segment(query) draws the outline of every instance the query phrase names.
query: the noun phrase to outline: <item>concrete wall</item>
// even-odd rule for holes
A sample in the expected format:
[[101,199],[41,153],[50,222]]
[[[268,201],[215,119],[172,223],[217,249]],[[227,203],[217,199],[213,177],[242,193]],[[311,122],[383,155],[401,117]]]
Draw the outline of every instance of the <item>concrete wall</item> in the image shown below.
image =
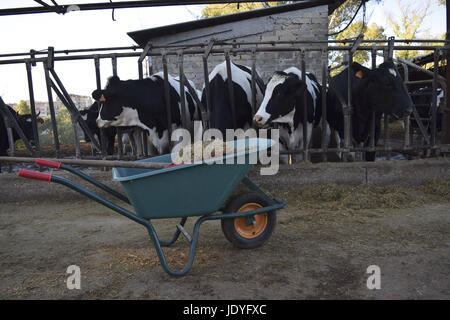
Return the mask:
[[281,165],[278,173],[274,176],[259,176],[259,168],[252,169],[250,176],[256,182],[263,187],[267,185],[279,184],[281,186],[300,186],[306,184],[321,184],[330,183],[354,185],[367,184],[371,184],[383,186],[392,185],[396,185],[404,187],[414,187],[423,184],[424,180],[429,179],[450,179],[450,160],[443,158],[431,159],[405,161],[356,162],[350,163],[329,163],[309,164],[299,163],[292,165]]
[[[332,183],[353,185],[370,184],[383,186],[390,185],[398,185],[404,187],[413,187],[423,184],[424,180],[433,178],[440,179],[450,179],[450,160],[441,158],[433,159],[405,161],[385,161],[370,163],[365,162],[345,163],[332,163],[281,165],[278,173],[273,176],[260,176],[259,167],[255,166],[251,171],[249,175],[252,180],[263,188],[288,187],[295,187],[307,184],[321,184]],[[50,184],[40,181],[31,180],[17,177],[17,173],[1,173],[0,178],[0,204],[11,202],[34,201],[44,201],[49,198],[60,201],[90,200],[68,188],[55,183]],[[123,190],[119,182],[111,181],[112,173],[95,170],[85,170],[86,174],[107,185],[118,190]],[[68,179],[89,189],[93,190],[100,195],[111,200],[116,200],[106,193],[96,188],[74,175],[61,170],[57,175]]]
[[[263,17],[245,20],[238,22],[224,24],[213,27],[199,29],[192,31],[151,39],[153,45],[200,43],[206,43],[213,37],[218,40],[230,40],[254,42],[268,41],[321,40],[327,40],[328,6],[319,6],[312,8],[299,10]],[[300,67],[300,56],[298,52],[262,52],[257,54],[256,68],[266,83],[275,70],[282,70],[292,66]],[[184,61],[184,67],[187,78],[193,81],[198,89],[202,88],[204,81],[202,57],[200,55],[192,56],[186,55]],[[322,61],[326,61],[326,56],[322,56],[320,52],[307,52],[306,57],[306,71],[314,73],[320,81]],[[251,66],[251,54],[240,54],[232,57],[233,61],[239,64]],[[179,69],[177,56],[169,56],[168,63],[169,73],[176,76]],[[218,64],[224,61],[224,55],[211,55],[208,60],[208,68],[209,72]],[[154,72],[162,71],[161,57],[152,58]],[[326,49],[326,44],[312,46]],[[296,45],[300,48],[312,47],[311,45]]]

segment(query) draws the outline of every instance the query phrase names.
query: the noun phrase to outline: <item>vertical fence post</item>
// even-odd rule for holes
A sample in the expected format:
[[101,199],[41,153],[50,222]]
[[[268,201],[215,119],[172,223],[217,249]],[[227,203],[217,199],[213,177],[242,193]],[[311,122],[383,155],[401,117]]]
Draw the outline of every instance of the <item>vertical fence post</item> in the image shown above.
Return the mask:
[[[305,84],[305,88],[303,94],[303,111],[302,109],[303,115],[303,161],[308,161],[308,149],[307,140],[308,142],[307,135],[308,132],[307,127],[308,122],[307,103],[307,88]],[[302,79],[305,83],[306,85],[307,81],[306,76],[305,49],[301,49],[300,51],[300,55],[301,63],[300,61],[301,69],[301,75]]]
[[[141,54],[139,58],[138,59],[138,67],[139,79],[143,79],[143,67],[142,67],[145,57],[148,56],[150,50],[152,45],[150,41],[148,41]],[[146,72],[147,74],[147,69]]]
[[37,118],[35,104],[34,93],[32,75],[32,69],[31,62],[29,59],[26,63],[27,78],[28,84],[29,93],[30,101],[30,106],[32,118],[32,126],[35,146],[37,155],[40,156],[40,143],[38,130],[37,125]]
[[171,144],[172,124],[171,102],[170,95],[170,85],[168,79],[167,55],[165,51],[162,51],[162,62],[163,66],[164,82],[164,90],[166,106],[168,133],[168,142],[169,148],[171,151],[172,142]]
[[344,145],[345,151],[343,157],[344,162],[347,162],[347,159],[352,137],[351,133],[352,128],[351,124],[352,118],[351,120],[352,108],[352,76],[351,67],[353,59],[353,54],[349,49],[348,54],[348,73],[347,82],[348,80],[347,101],[348,101],[347,108],[344,108],[343,112],[344,118]]
[[[202,57],[203,63],[203,67],[204,77],[205,87],[204,89],[206,101],[205,110],[206,114],[208,118],[206,121],[207,125],[208,123],[208,128],[214,128],[216,126],[212,118],[211,120],[211,114],[213,111],[213,107],[211,103],[210,92],[209,74],[207,60],[211,50],[215,42],[211,39]],[[203,119],[203,114],[202,117]]]
[[118,142],[118,156],[119,160],[123,159],[123,141],[122,136],[123,138],[122,128],[120,127],[116,127],[117,136]]
[[[106,146],[106,137],[105,130],[104,128],[100,128],[100,137],[97,137],[99,140],[101,151],[102,159],[105,160],[107,155]],[[100,60],[98,55],[94,55],[94,62],[96,78],[96,87],[99,91],[101,88],[101,81],[100,64]],[[102,167],[102,171],[106,171],[109,169],[106,167]],[[118,144],[118,148],[120,149],[122,145]],[[99,105],[99,113],[100,111],[100,103]]]
[[225,49],[225,55],[227,74],[227,78],[228,90],[230,102],[231,111],[233,123],[233,128],[237,130],[236,109],[235,107],[234,90],[232,78],[231,64],[230,57],[229,53],[230,53],[229,49]]
[[257,94],[256,83],[256,51],[254,47],[252,50],[251,58],[252,56],[251,75],[251,91],[252,97],[251,101],[252,115],[252,119],[257,110],[256,109],[256,98]]
[[[439,75],[438,72],[439,64],[438,66],[439,60],[439,50],[434,49],[434,64],[432,88],[432,100],[431,107],[432,111],[431,120],[431,147],[433,148],[436,146],[437,124],[437,107],[438,109],[437,100],[437,79]],[[433,149],[432,149],[434,154],[436,149]]]
[[178,54],[179,72],[180,94],[181,118],[181,122],[182,128],[191,130],[193,128],[187,128],[187,122],[186,111],[185,90],[184,79],[185,81],[184,72],[184,67],[183,63],[184,57],[182,50]]
[[50,115],[51,117],[52,129],[54,141],[56,156],[56,158],[60,158],[60,145],[57,126],[55,110],[52,92],[49,73],[49,65],[54,65],[49,61],[53,58],[51,57],[53,56],[49,55],[48,60],[43,62],[44,71],[46,83]]
[[113,76],[117,76],[118,72],[117,74],[117,55],[115,54],[111,54],[111,60]]
[[327,97],[326,93],[328,73],[327,59],[328,53],[327,55],[327,50],[323,50],[322,53],[322,86],[321,90],[322,100],[322,106],[316,106],[316,108],[322,108],[322,112],[321,127],[322,130],[321,135],[322,162],[327,162],[328,143],[326,143],[327,129],[328,124],[327,119],[327,105],[326,101]]

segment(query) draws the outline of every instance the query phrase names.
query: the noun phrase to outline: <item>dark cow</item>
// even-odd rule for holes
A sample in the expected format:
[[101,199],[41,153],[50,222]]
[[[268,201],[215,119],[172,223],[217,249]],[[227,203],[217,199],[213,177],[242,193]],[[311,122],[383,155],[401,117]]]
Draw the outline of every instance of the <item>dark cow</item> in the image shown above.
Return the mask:
[[[85,121],[87,125],[93,134],[97,136],[97,138],[101,145],[100,133],[100,129],[97,125],[96,121],[98,117],[99,111],[99,106],[98,102],[94,102],[88,109],[82,110],[79,112]],[[116,132],[116,128],[112,127],[109,127],[104,129],[106,140],[106,150],[108,155],[112,155],[114,151],[114,145]],[[85,139],[86,143],[91,141],[89,137],[83,129]]]
[[[311,137],[313,126],[319,122],[321,118],[321,87],[314,75],[310,73],[306,73],[306,79],[302,80],[302,73],[297,67],[292,67],[282,71],[276,71],[270,79],[266,87],[264,98],[254,118],[255,125],[262,127],[269,125],[271,123],[278,123],[280,132],[280,149],[294,150],[293,149],[303,148],[303,124],[305,107],[307,114],[307,135],[306,139],[308,147]],[[292,157],[294,161],[301,160],[303,155],[299,154]],[[306,95],[306,106],[305,103],[305,93]]]
[[[411,97],[423,124],[428,133],[431,134],[431,122],[433,110],[432,107],[432,87],[426,87],[415,91],[411,93]],[[442,130],[442,114],[437,109],[436,116],[436,133],[440,133]],[[444,93],[442,89],[438,87],[437,92],[437,106],[439,110],[440,104],[444,102]],[[419,127],[414,117],[411,117],[411,128],[417,128]]]
[[[354,143],[359,144],[369,145],[370,140],[369,136],[371,116],[373,111],[375,111],[375,145],[380,135],[381,120],[382,114],[387,114],[399,118],[412,111],[412,101],[406,90],[401,77],[396,67],[392,61],[388,60],[375,69],[371,70],[355,62],[351,65],[350,70],[352,77],[352,104],[353,110],[351,126],[352,130],[351,135]],[[340,139],[344,139],[344,120],[343,109],[341,99],[348,103],[348,76],[349,68],[345,68],[341,73],[336,76],[331,78],[327,95],[327,121],[330,127],[337,132]],[[367,152],[365,156],[367,161],[375,161],[375,152]]]
[[[104,128],[114,126],[137,126],[148,132],[149,151],[150,155],[161,154],[169,152],[169,141],[167,123],[166,107],[164,89],[164,80],[163,73],[161,72],[141,80],[132,80],[122,81],[116,75],[110,78],[104,90],[95,90],[92,94],[93,98],[100,103],[100,111],[96,122],[99,128]],[[169,75],[168,79],[170,86],[170,92],[172,127],[173,130],[181,126],[181,109],[179,89],[179,83],[173,77]],[[200,119],[200,114],[194,101],[186,89],[185,102],[188,128],[192,128],[194,120]]]
[[[215,67],[209,75],[210,91],[210,104],[209,108],[210,112],[211,127],[215,128],[221,131],[224,138],[226,134],[226,129],[233,129],[234,127],[230,98],[227,80],[227,74],[226,61]],[[230,61],[230,66],[233,85],[235,112],[236,110],[236,128],[248,129],[252,124],[252,114],[251,103],[252,99],[251,88],[251,68],[235,64]],[[264,85],[262,80],[258,74],[256,80],[257,85],[256,90],[257,106],[262,99],[264,92]],[[206,106],[206,92],[203,88],[201,103]]]
[[[33,144],[33,134],[32,119],[31,114],[19,115],[14,109],[7,105],[6,106],[14,117],[22,130],[27,139]],[[0,113],[0,156],[7,156],[7,151],[9,148],[9,143],[7,131],[3,117],[2,117]],[[13,131],[13,136],[14,142],[20,139],[19,135],[13,127],[12,133]],[[0,167],[0,173],[1,171],[1,165]]]

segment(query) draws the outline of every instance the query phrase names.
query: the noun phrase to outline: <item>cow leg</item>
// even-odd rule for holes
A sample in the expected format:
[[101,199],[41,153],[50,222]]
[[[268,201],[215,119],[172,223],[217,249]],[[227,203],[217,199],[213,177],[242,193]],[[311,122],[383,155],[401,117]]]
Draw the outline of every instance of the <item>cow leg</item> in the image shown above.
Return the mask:
[[130,144],[131,151],[133,154],[133,151],[130,140],[128,133],[124,133],[122,136],[122,145],[118,147],[121,148],[122,148],[122,152],[125,156],[127,153],[127,145]]
[[142,133],[140,129],[134,129],[132,133],[132,135],[134,139],[136,147],[136,156],[138,157],[142,157],[143,153],[142,137]]
[[[381,128],[381,113],[377,113],[379,112],[375,113],[375,137],[374,142],[375,140],[375,145],[376,147],[380,136]],[[376,152],[366,152],[365,155],[365,160],[368,161],[375,161],[376,157]],[[365,145],[368,146],[368,144],[370,140],[368,140]]]
[[[335,143],[335,145],[337,149],[341,149],[342,147],[342,142],[343,140],[341,139],[337,130],[331,129],[331,135]],[[338,157],[342,162],[343,158],[342,152],[338,151],[336,153]]]
[[[284,154],[279,156],[280,162],[282,164],[288,164],[289,162],[289,156],[288,154]],[[285,144],[279,143],[279,151],[285,151],[289,150],[283,145]]]
[[108,135],[106,143],[107,143],[107,155],[113,155],[114,153],[114,149],[115,135]]

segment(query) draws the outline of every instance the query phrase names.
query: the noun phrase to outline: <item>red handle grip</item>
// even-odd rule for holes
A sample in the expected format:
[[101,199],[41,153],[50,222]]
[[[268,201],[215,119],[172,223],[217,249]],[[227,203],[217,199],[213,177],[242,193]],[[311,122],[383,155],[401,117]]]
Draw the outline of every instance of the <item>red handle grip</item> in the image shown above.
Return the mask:
[[41,180],[51,182],[52,174],[45,173],[28,170],[23,169],[19,169],[19,171],[18,176],[31,179]]
[[59,162],[52,161],[44,159],[37,159],[35,163],[40,166],[43,166],[53,168],[60,169],[61,163]]

